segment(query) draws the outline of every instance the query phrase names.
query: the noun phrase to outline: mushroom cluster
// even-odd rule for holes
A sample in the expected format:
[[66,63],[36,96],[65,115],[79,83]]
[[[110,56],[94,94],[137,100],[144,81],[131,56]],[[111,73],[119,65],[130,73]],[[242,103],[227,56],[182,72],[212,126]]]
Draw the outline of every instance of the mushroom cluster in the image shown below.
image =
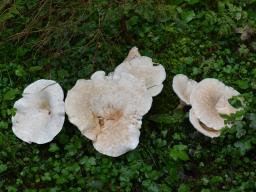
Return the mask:
[[59,84],[54,81],[41,79],[33,83],[26,87],[23,93],[22,98],[15,102],[14,107],[18,111],[12,118],[12,130],[17,137],[28,143],[32,143],[43,144],[49,142],[61,131],[64,121],[66,112],[71,123],[77,126],[83,135],[92,141],[95,149],[101,153],[109,156],[116,157],[136,148],[139,142],[140,130],[142,122],[142,117],[150,110],[152,103],[152,98],[161,92],[166,75],[164,67],[153,63],[151,58],[140,55],[137,48],[133,47],[130,51],[125,60],[117,67],[113,73],[106,75],[104,71],[98,71],[93,74],[89,80],[82,79],[78,80],[73,88],[68,91],[65,103],[63,102],[64,97],[62,89]]
[[[163,65],[153,63],[152,59],[145,56],[141,56],[137,48],[135,47],[130,50],[128,55],[121,64],[117,66],[113,73],[106,75],[104,71],[98,71],[92,74],[90,79],[79,79],[71,90],[68,91],[64,104],[64,96],[63,91],[59,84],[52,80],[41,79],[27,86],[22,94],[22,98],[15,102],[16,114],[12,118],[12,129],[15,135],[22,140],[28,143],[32,143],[43,144],[52,141],[55,136],[60,132],[64,123],[66,111],[70,122],[77,126],[83,135],[92,141],[94,148],[101,153],[109,156],[116,157],[136,148],[139,142],[140,132],[143,117],[151,108],[153,97],[159,94],[163,88],[163,82],[167,76]],[[173,79],[173,89],[176,94],[180,98],[181,106],[188,105],[192,106],[189,113],[189,119],[192,124],[198,131],[211,138],[220,136],[220,131],[225,125],[222,114],[229,115],[239,110],[230,105],[228,101],[231,97],[239,95],[239,92],[216,79],[210,78],[197,82],[182,74],[178,74]]]
[[184,104],[192,106],[189,113],[189,119],[191,123],[198,131],[207,136],[212,138],[220,136],[220,131],[225,125],[223,117],[220,115],[229,115],[240,110],[235,108],[229,104],[228,100],[234,96],[238,96],[240,93],[231,87],[227,86],[219,80],[211,78],[207,78],[197,83],[196,81],[190,79],[186,76],[181,74],[177,74],[173,79],[173,90]]
[[140,130],[142,122],[142,117],[150,110],[152,103],[152,97],[160,93],[163,87],[162,83],[166,77],[165,71],[162,65],[155,66],[151,58],[140,55],[137,48],[133,47],[130,51],[125,60],[117,67],[113,73],[106,75],[104,71],[98,71],[93,74],[89,80],[82,79],[78,80],[76,84],[68,93],[65,102],[65,109],[71,123],[77,126],[83,135],[92,141],[95,149],[101,153],[109,156],[116,157],[136,148],[139,142]]

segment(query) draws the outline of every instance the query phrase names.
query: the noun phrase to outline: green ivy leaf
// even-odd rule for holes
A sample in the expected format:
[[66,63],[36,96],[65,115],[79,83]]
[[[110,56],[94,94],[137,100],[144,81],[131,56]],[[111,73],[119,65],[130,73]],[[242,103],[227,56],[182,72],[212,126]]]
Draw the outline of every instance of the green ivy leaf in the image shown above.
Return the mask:
[[180,160],[185,161],[189,160],[189,157],[186,151],[187,150],[187,146],[185,145],[180,144],[178,145],[172,146],[174,147],[170,150],[169,154],[171,158],[172,158],[176,161]]
[[223,178],[220,176],[213,176],[210,180],[210,184],[215,185],[215,184],[219,184],[223,182]]
[[27,74],[23,67],[21,66],[17,66],[19,67],[15,70],[15,74],[19,77],[25,77]]
[[194,19],[195,17],[196,16],[194,11],[192,10],[188,10],[190,11],[183,11],[181,15],[182,19],[185,23],[188,23]]
[[175,123],[180,122],[183,120],[184,116],[184,114],[182,113],[176,112],[176,113],[172,115],[166,114],[153,115],[149,117],[151,118],[148,118],[152,121],[159,123],[167,124],[171,124]]
[[186,0],[187,3],[192,5],[200,2],[202,0]]
[[5,172],[8,168],[6,164],[0,164],[0,173],[1,173]]
[[16,51],[18,57],[22,57],[27,53],[29,52],[29,49],[24,47],[18,47],[17,49],[17,53]]
[[51,143],[48,151],[53,153],[59,151],[60,149],[56,143],[52,143],[52,145]]
[[7,91],[4,95],[3,100],[14,100],[16,96],[19,92],[18,89],[14,88],[16,89],[11,89]]
[[248,118],[250,122],[250,127],[256,129],[256,113],[252,113],[248,114],[248,115],[247,119]]
[[252,72],[254,78],[256,78],[256,69],[253,69]]
[[234,145],[235,147],[239,149],[240,153],[242,156],[245,155],[246,152],[251,149],[252,146],[251,145],[250,141],[237,141]]
[[43,67],[41,66],[32,66],[29,68],[29,72],[33,72],[31,73],[36,72],[42,70]]
[[81,158],[79,162],[81,165],[85,165],[87,167],[95,166],[96,164],[96,159],[93,157],[89,157],[85,156]]
[[178,189],[178,192],[190,192],[190,187],[189,186],[185,184],[181,184]]
[[245,80],[238,80],[234,82],[242,89],[247,89],[251,86],[250,85],[249,81]]

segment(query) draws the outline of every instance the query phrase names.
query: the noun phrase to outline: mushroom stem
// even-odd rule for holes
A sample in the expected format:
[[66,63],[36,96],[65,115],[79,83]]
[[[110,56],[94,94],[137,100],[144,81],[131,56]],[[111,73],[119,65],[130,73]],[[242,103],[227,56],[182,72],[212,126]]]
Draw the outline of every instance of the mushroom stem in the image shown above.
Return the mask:
[[180,102],[178,106],[177,105],[177,109],[183,109],[187,104],[185,102],[180,99]]

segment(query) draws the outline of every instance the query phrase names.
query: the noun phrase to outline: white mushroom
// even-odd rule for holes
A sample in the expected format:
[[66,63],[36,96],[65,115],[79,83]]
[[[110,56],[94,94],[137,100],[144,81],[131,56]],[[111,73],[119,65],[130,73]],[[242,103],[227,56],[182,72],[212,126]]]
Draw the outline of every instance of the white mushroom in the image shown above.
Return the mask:
[[46,80],[42,79],[35,82],[26,87],[22,95],[22,98],[15,102],[14,107],[17,110],[15,116],[12,117],[12,122],[13,124],[12,129],[15,135],[22,140],[28,143],[33,142],[39,144],[43,144],[51,141],[61,130],[64,123],[65,115],[64,104],[63,97],[64,97],[62,89],[59,84],[54,81],[50,80]]
[[153,63],[151,58],[145,56],[141,56],[136,47],[135,47],[130,50],[130,51],[127,57],[121,64],[117,66],[114,72],[114,73],[119,74],[123,72],[129,73],[131,74],[140,80],[144,82],[149,92],[149,93],[152,97],[157,95],[162,91],[163,85],[164,84],[162,84],[166,77],[166,73],[164,67],[161,65],[155,65],[155,63]]
[[172,86],[174,91],[180,99],[181,101],[181,103],[183,103],[187,105],[190,105],[190,95],[194,87],[196,86],[197,82],[193,80],[188,78],[187,76],[182,74],[179,74],[174,76]]
[[198,83],[192,91],[190,96],[190,100],[195,116],[204,124],[208,127],[213,128],[211,129],[219,130],[225,126],[224,121],[220,114],[231,115],[229,114],[234,113],[239,110],[231,106],[228,101],[229,98],[239,95],[239,93],[231,87],[226,86],[223,83],[216,79],[211,78],[207,78]]
[[206,136],[213,138],[216,137],[220,136],[220,131],[218,130],[214,130],[216,129],[210,128],[208,127],[199,120],[196,116],[192,108],[189,113],[189,119],[191,123],[194,127],[196,129],[200,132]]
[[152,98],[148,93],[144,84],[133,76],[126,73],[114,74],[102,78],[102,72],[97,72],[92,75],[92,80],[78,80],[75,86],[70,90],[68,92],[65,103],[66,112],[69,118],[70,122],[77,126],[81,133],[91,140],[96,150],[106,155],[114,157],[120,156],[130,150],[135,149],[139,142],[140,129],[142,116],[148,112],[152,103]]

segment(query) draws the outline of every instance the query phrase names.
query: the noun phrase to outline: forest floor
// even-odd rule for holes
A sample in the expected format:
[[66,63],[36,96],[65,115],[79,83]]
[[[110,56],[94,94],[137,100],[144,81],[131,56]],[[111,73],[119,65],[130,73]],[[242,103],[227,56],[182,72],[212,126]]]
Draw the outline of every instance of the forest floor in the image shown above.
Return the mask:
[[[256,69],[256,0],[227,0],[223,1],[211,0],[178,0],[170,1],[164,0],[112,1],[102,0],[98,1],[40,0],[3,0],[0,6],[0,191],[18,192],[91,191],[127,191],[168,192],[172,191],[185,192],[208,192],[229,191],[233,192],[256,191]],[[162,93],[154,98],[153,105],[149,112],[143,119],[140,138],[140,143],[136,149],[117,158],[107,157],[97,152],[93,147],[91,141],[84,137],[77,128],[66,120],[62,131],[52,142],[42,145],[28,144],[15,137],[12,131],[11,117],[15,114],[13,103],[20,98],[25,87],[37,79],[51,79],[57,81],[63,88],[65,93],[72,88],[77,80],[83,78],[88,79],[93,72],[100,70],[110,72],[123,61],[132,46],[137,46],[142,55],[148,56],[165,67],[167,75]],[[211,139],[196,131],[188,120],[188,112],[178,109],[179,100],[172,89],[172,78],[180,72],[197,81],[210,77],[218,79],[240,92],[244,98],[245,108],[241,113],[228,118],[233,122],[233,127],[224,130],[220,137]]]

